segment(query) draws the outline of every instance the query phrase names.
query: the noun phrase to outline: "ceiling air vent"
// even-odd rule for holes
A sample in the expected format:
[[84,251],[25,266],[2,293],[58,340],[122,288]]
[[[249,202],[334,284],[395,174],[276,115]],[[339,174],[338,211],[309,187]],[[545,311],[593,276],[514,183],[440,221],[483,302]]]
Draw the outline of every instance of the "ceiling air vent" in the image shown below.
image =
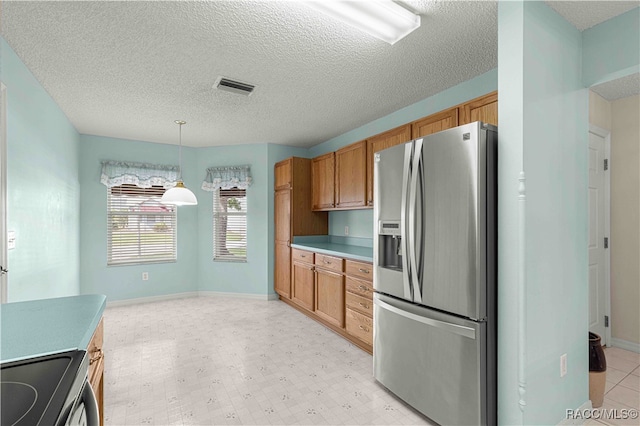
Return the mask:
[[233,80],[223,77],[219,77],[214,84],[214,88],[230,92],[247,96],[251,95],[255,88],[255,86],[250,84],[237,81]]

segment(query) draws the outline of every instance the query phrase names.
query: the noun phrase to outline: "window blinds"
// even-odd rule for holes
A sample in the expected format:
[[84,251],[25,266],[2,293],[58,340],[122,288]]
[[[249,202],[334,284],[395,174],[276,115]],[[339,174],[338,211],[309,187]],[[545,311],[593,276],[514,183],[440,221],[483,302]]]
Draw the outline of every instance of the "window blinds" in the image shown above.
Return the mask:
[[247,205],[246,190],[237,188],[227,189],[222,189],[218,188],[213,193],[213,260],[240,261],[246,261],[247,255]]
[[177,217],[175,206],[161,204],[160,199],[166,190],[161,186],[154,186],[144,189],[130,183],[108,188],[107,204],[108,212],[108,234],[107,238],[108,250],[108,265],[116,265],[163,262],[175,261],[177,257],[176,241]]

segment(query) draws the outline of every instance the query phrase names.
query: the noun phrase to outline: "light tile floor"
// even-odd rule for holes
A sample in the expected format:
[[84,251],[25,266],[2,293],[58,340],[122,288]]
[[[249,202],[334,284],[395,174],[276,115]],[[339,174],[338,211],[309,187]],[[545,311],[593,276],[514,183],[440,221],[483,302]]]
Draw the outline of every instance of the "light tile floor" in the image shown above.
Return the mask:
[[[625,410],[635,409],[636,415],[640,410],[640,354],[614,347],[604,349],[607,364],[606,379],[604,402],[601,409],[610,410],[616,409],[620,415]],[[614,425],[640,425],[640,419],[636,418],[618,419],[599,418],[598,420],[592,419],[585,424],[592,425],[607,424]]]
[[372,379],[372,360],[371,356],[280,301],[267,302],[242,299],[201,297],[109,308],[105,312],[105,424],[110,425],[168,424],[288,424],[355,424],[390,425],[429,424],[428,420],[388,392]]

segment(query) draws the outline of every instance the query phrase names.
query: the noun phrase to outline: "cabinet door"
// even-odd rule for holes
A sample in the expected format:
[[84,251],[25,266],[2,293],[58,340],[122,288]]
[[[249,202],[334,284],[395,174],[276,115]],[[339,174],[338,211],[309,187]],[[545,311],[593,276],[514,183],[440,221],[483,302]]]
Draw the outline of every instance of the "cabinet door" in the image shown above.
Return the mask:
[[475,99],[469,102],[465,103],[461,109],[462,111],[461,124],[466,124],[477,121],[481,121],[498,126],[498,92],[493,92],[486,95]]
[[411,139],[411,124],[405,125],[367,139],[367,163],[366,167],[367,177],[367,206],[373,206],[373,159],[374,153],[393,146],[410,141]]
[[275,241],[275,276],[274,289],[281,297],[291,298],[291,269],[290,250],[289,243],[285,241]]
[[291,279],[292,285],[292,300],[308,310],[313,311],[314,309],[314,298],[315,294],[314,279],[314,268],[312,265],[298,262],[292,262],[292,275]]
[[344,277],[340,274],[320,269],[316,269],[316,293],[315,308],[316,314],[331,323],[339,327],[344,328],[345,314],[345,300]]
[[362,141],[343,148],[335,152],[336,176],[336,208],[342,208],[361,207],[366,206],[366,141]]
[[277,163],[274,167],[274,177],[275,183],[274,185],[276,190],[281,189],[287,189],[291,188],[292,180],[292,159],[288,159]]
[[412,135],[413,139],[419,138],[434,133],[458,126],[458,108],[452,108],[452,109],[431,115],[413,123],[412,126]]
[[334,191],[335,181],[335,153],[331,152],[312,159],[312,210],[334,209],[335,205]]
[[275,241],[290,242],[291,236],[291,194],[290,190],[280,190],[275,192],[274,201],[274,211],[275,233]]

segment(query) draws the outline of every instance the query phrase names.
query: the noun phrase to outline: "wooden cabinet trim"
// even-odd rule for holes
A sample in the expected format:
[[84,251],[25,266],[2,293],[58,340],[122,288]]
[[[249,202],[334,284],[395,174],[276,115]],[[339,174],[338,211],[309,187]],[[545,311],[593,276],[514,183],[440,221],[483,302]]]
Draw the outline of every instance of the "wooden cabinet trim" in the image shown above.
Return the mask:
[[[456,107],[436,113],[413,122],[412,125],[412,139],[419,138],[439,131],[444,130],[458,126],[459,120],[459,109]],[[431,125],[435,125],[437,124],[441,124],[434,129],[431,129],[426,131],[421,129],[425,126]]]
[[495,91],[471,100],[465,103],[460,106],[461,111],[460,124],[467,124],[477,120],[473,118],[473,110],[483,108],[484,110],[480,121],[481,121],[498,126],[498,112],[497,108],[498,98],[498,92]]

